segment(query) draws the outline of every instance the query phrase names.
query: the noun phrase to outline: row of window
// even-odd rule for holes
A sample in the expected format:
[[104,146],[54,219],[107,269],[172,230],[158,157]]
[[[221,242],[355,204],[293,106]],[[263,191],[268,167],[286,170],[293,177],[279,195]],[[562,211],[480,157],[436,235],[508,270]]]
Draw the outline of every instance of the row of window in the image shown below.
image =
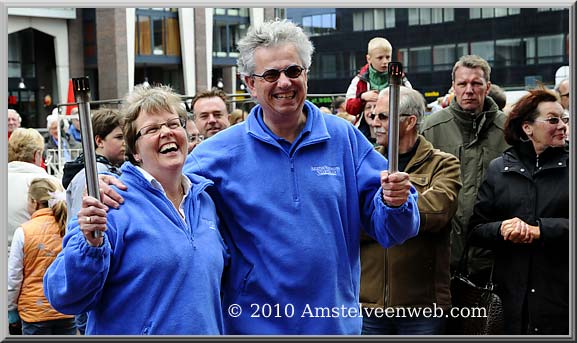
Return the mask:
[[[405,48],[399,49],[395,60],[400,61],[407,73],[430,72],[434,71],[451,70],[455,62],[460,56],[468,54],[475,54],[484,58],[494,67],[516,66],[565,62],[568,58],[568,36],[563,34],[473,42]],[[365,62],[364,54],[341,52],[319,54],[313,61],[309,75],[311,79],[340,78],[352,77]]]

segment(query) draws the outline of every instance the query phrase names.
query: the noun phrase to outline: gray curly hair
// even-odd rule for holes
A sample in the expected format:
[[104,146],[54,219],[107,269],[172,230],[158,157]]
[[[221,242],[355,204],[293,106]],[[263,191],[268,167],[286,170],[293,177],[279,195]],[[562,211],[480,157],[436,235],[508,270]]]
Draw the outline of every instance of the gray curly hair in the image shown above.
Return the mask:
[[256,67],[254,58],[255,50],[260,47],[266,47],[264,48],[274,47],[286,44],[293,44],[297,50],[304,67],[307,69],[310,67],[314,48],[312,43],[302,29],[295,24],[285,19],[281,20],[268,21],[261,24],[250,27],[246,36],[241,39],[238,43],[238,48],[240,55],[237,61],[238,71],[243,75],[249,76],[254,73]]

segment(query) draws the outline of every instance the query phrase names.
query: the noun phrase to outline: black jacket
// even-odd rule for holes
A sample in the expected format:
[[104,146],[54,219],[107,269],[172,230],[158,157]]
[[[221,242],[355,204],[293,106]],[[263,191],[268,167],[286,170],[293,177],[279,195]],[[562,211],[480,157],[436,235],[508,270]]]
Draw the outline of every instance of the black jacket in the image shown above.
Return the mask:
[[[505,317],[505,329],[507,334],[568,334],[569,316],[568,310],[569,290],[569,161],[568,148],[548,148],[537,158],[531,142],[527,142],[506,150],[502,156],[492,161],[487,171],[486,178],[480,186],[471,221],[469,243],[495,250],[494,280],[497,292],[502,298]],[[541,237],[530,244],[516,244],[504,240],[500,233],[501,221],[517,217],[531,225],[539,225]]]

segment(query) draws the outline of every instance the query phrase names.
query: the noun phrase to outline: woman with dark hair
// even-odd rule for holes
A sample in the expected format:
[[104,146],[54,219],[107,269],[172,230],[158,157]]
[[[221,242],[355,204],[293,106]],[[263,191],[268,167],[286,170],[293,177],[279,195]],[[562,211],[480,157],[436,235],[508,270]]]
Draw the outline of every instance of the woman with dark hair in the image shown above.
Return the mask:
[[510,113],[505,126],[505,139],[512,147],[490,163],[485,179],[479,189],[471,221],[470,244],[489,248],[495,251],[493,277],[497,293],[502,297],[505,320],[505,330],[507,334],[568,334],[569,320],[568,304],[569,296],[569,157],[566,142],[567,120],[555,94],[545,89],[537,89],[531,91],[517,102]]

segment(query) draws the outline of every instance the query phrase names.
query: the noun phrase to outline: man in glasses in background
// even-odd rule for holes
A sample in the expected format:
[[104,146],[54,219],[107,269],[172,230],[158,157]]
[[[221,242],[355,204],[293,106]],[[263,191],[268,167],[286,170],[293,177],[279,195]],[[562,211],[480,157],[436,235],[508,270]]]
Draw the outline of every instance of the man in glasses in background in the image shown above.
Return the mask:
[[188,143],[188,154],[199,144],[204,140],[204,136],[200,133],[195,123],[194,119],[194,115],[190,113],[187,113],[187,119],[185,128],[187,133]]
[[[361,334],[362,316],[359,309],[359,240],[362,227],[384,247],[400,244],[417,233],[419,222],[416,189],[410,185],[408,174],[401,172],[387,174],[388,162],[353,126],[333,115],[321,113],[315,105],[306,101],[308,73],[314,48],[305,33],[292,22],[284,21],[271,21],[249,29],[247,35],[239,43],[238,68],[250,93],[258,103],[244,122],[235,125],[199,145],[188,157],[184,172],[199,174],[213,181],[215,186],[207,189],[215,201],[225,227],[223,234],[231,253],[231,262],[224,278],[223,289],[223,307],[226,334]],[[269,314],[272,305],[275,315]]]
[[[454,273],[462,256],[468,232],[468,227],[478,189],[490,162],[497,157],[509,146],[504,140],[504,124],[507,117],[488,94],[491,86],[490,78],[491,68],[487,61],[477,55],[464,55],[456,62],[452,71],[452,83],[456,101],[451,101],[449,106],[428,116],[423,123],[422,134],[436,148],[455,155],[461,161],[461,175],[463,186],[458,198],[458,208],[452,222],[451,240],[452,244],[451,257],[451,266]],[[469,248],[468,267],[471,278],[483,285],[487,283],[492,264],[493,256],[489,250],[478,248]]]
[[[361,277],[360,300],[364,307],[384,310],[390,307],[414,308],[422,316],[414,317],[397,317],[377,316],[373,310],[363,317],[363,335],[437,335],[445,333],[446,320],[444,316],[423,316],[422,311],[426,308],[442,308],[446,314],[451,305],[450,288],[450,243],[451,221],[457,209],[457,196],[461,187],[459,159],[450,154],[433,148],[432,144],[417,132],[425,111],[425,102],[423,97],[418,91],[401,86],[399,94],[399,158],[398,169],[409,174],[412,182],[419,194],[418,206],[421,220],[418,236],[409,239],[402,244],[385,249],[374,240],[366,235],[361,236]],[[376,105],[369,117],[377,139],[377,150],[386,157],[388,152],[389,112],[389,88],[385,88],[379,93]]]
[[214,88],[212,89],[199,92],[194,98],[191,105],[193,112],[195,124],[203,138],[209,138],[230,126],[229,115],[227,108],[227,102],[226,93],[219,89]]
[[[570,84],[569,79],[564,79],[558,83],[555,89],[559,96],[559,102],[563,107],[565,112],[565,116],[571,118],[570,107]],[[569,123],[568,121],[567,136],[567,141],[569,141],[569,134],[570,132]]]

